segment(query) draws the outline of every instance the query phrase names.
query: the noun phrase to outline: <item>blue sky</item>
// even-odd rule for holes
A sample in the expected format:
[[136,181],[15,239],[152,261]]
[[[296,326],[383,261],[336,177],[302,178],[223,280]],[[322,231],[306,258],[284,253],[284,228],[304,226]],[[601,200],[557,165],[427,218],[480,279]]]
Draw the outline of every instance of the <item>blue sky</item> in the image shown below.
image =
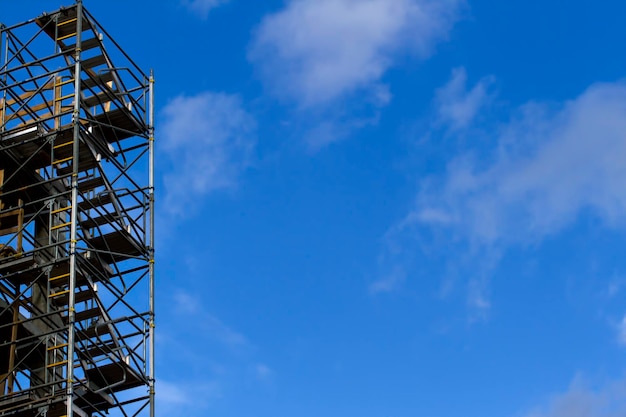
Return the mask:
[[[158,274],[158,415],[236,417],[457,417],[616,417],[626,414],[626,263],[623,253],[626,225],[626,4],[622,1],[488,0],[250,0],[86,1],[85,5],[143,68],[154,68],[157,80]],[[3,0],[0,16],[3,23],[17,23],[61,6],[50,0],[20,4]]]

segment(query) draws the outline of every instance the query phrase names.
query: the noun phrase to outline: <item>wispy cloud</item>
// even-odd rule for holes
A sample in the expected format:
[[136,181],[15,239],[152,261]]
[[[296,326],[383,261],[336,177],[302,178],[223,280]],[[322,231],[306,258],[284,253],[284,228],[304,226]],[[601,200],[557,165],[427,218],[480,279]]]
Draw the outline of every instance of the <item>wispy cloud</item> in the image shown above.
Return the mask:
[[426,225],[448,228],[468,240],[480,244],[497,244],[504,245],[537,240],[560,231],[574,222],[583,211],[590,210],[604,220],[606,227],[626,226],[626,167],[622,161],[626,151],[624,136],[626,129],[626,82],[593,85],[576,99],[563,103],[556,112],[543,105],[532,103],[522,107],[509,124],[499,127],[498,144],[491,157],[481,159],[494,161],[483,166],[470,154],[463,155],[451,162],[445,175],[425,182],[416,200],[416,206],[408,216]]
[[467,299],[467,303],[470,315],[469,316],[470,321],[474,321],[485,320],[489,313],[491,307],[491,303],[489,295],[489,282],[488,278],[483,276],[483,277],[471,279],[468,284]]
[[[273,95],[294,104],[302,111],[313,112],[318,118],[338,124],[339,133],[354,122],[341,123],[351,116],[345,109],[350,98],[358,98],[362,111],[364,101],[373,109],[387,105],[391,99],[390,89],[383,80],[385,73],[397,63],[399,58],[408,55],[422,59],[429,57],[438,42],[446,38],[454,23],[458,20],[461,0],[290,0],[283,9],[264,18],[257,29],[249,51],[249,58],[257,66],[264,82]],[[322,133],[321,146],[344,136],[326,128]],[[371,120],[371,117],[359,117],[360,121]],[[337,116],[338,108],[345,110]]]
[[371,294],[379,294],[392,292],[398,289],[404,282],[406,278],[406,272],[403,266],[396,264],[391,270],[384,273],[384,275],[369,285],[369,290]]
[[624,279],[621,277],[613,277],[607,287],[605,291],[605,294],[606,298],[613,298],[619,294],[623,289],[624,285]]
[[230,2],[232,0],[182,0],[182,3],[187,9],[196,14],[203,19],[207,18],[211,10],[225,4]]
[[245,348],[250,346],[248,339],[242,334],[234,330],[212,314],[204,307],[198,297],[184,291],[178,291],[173,294],[174,302],[174,311],[180,316],[193,317],[194,329],[201,330],[203,334],[215,340],[229,348]]
[[[475,85],[468,87],[466,68],[460,67],[452,70],[451,78],[445,85],[436,90],[433,102],[434,116],[430,124],[433,130],[442,130],[452,135],[468,129],[474,124],[480,113],[490,107],[495,97],[491,89],[496,80],[490,76],[481,78]],[[406,237],[418,232],[415,227],[416,224],[427,224],[443,226],[450,226],[456,221],[449,213],[437,207],[425,207],[420,210],[413,210],[401,221],[388,230],[383,241],[384,249],[379,258],[379,262],[382,272],[379,278],[370,284],[369,289],[372,294],[391,292],[398,290],[405,282],[410,269],[407,260],[413,257],[405,252]],[[484,265],[474,269],[475,274],[468,281],[467,304],[471,312],[471,321],[485,318],[490,307],[488,295],[489,289],[488,267]],[[438,292],[440,296],[445,296],[450,292],[453,280],[449,279]]]
[[[245,384],[254,384],[263,385],[274,377],[274,372],[270,365],[258,358],[255,346],[244,334],[215,316],[207,302],[203,297],[191,291],[178,289],[170,292],[164,300],[169,306],[169,312],[160,322],[159,357],[165,362],[157,386],[159,415],[206,415],[213,405],[231,396]],[[186,369],[183,374],[176,369]]]
[[195,206],[204,196],[212,191],[235,187],[242,171],[250,165],[256,141],[255,134],[256,124],[254,118],[245,110],[239,97],[220,93],[204,92],[193,96],[180,96],[171,101],[163,110],[160,134],[161,140],[160,145],[161,157],[167,161],[164,165],[165,201],[164,207],[173,215],[184,216],[189,212],[193,212]]
[[438,123],[445,125],[453,132],[468,128],[481,111],[492,101],[493,93],[489,92],[495,79],[491,76],[483,78],[470,89],[467,89],[467,73],[464,67],[460,67],[453,70],[451,79],[446,85],[437,90],[435,101],[437,109]]
[[222,388],[218,382],[205,380],[199,381],[191,381],[187,379],[182,379],[175,382],[161,379],[159,379],[156,386],[157,394],[157,416],[180,415],[202,415],[210,404],[222,398]]
[[189,392],[178,384],[172,383],[162,380],[159,383],[159,398],[160,402],[166,405],[173,405],[187,404],[192,402],[191,396]]
[[618,340],[621,345],[626,346],[626,315],[624,315],[624,316],[620,322],[618,323],[617,328]]
[[[454,262],[464,278],[467,294],[467,303],[473,318],[486,317],[491,305],[489,294],[491,277],[503,254],[513,245],[539,244],[546,237],[554,235],[575,224],[582,214],[591,214],[602,220],[606,228],[622,228],[626,226],[626,167],[623,162],[626,151],[626,117],[626,81],[594,84],[576,98],[560,103],[529,103],[512,110],[508,122],[485,123],[471,150],[464,150],[450,161],[443,173],[422,179],[412,207],[404,218],[391,228],[383,251],[404,254],[392,257],[387,268],[391,271],[428,249],[431,261],[436,255],[444,263]],[[461,133],[475,123],[481,108],[486,109],[490,101],[488,90],[492,78],[485,78],[472,87],[466,87],[465,71],[456,70],[451,81],[438,92],[434,104],[444,124],[438,128],[448,133]],[[396,246],[388,248],[390,240]]]
[[333,143],[346,138],[353,132],[365,127],[376,125],[378,121],[378,115],[368,116],[363,117],[359,116],[350,117],[345,111],[339,111],[335,115],[317,115],[322,118],[313,117],[312,121],[314,121],[313,126],[304,133],[303,139],[308,151],[315,152]]
[[256,375],[259,380],[266,381],[271,378],[273,374],[273,370],[267,365],[263,363],[257,363],[254,367],[255,373]]
[[626,381],[615,381],[597,389],[589,388],[581,377],[576,377],[566,392],[553,396],[546,404],[538,407],[536,409],[524,414],[524,417],[620,417],[626,415]]

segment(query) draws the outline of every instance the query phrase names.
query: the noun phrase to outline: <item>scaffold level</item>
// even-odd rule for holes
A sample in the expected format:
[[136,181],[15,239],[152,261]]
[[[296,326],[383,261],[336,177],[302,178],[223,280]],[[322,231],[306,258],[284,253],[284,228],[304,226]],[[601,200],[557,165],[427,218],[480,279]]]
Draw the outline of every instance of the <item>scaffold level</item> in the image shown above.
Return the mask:
[[0,25],[0,416],[32,417],[91,416],[154,416],[154,182],[153,77],[143,72],[78,0],[75,4],[13,26]]

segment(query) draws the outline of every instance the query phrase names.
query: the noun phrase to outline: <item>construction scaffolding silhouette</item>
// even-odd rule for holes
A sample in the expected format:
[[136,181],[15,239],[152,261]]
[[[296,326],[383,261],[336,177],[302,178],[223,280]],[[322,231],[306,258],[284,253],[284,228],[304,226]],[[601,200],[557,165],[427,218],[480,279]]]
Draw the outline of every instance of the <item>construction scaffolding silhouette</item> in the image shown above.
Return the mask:
[[154,218],[153,77],[142,71],[78,0],[75,4],[12,26],[0,25],[0,416],[57,417],[113,415],[128,416],[154,415]]

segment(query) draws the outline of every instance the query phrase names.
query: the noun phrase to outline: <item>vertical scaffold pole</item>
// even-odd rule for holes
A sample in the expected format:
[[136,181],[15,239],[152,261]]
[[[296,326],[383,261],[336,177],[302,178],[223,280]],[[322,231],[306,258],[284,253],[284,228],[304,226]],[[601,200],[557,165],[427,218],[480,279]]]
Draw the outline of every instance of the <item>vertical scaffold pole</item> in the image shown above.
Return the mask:
[[154,110],[154,77],[153,70],[151,70],[149,81],[149,189],[150,239],[149,290],[149,303],[150,315],[149,338],[149,371],[150,385],[149,389],[150,401],[150,417],[155,417],[155,317],[155,239],[154,235],[155,223],[155,219],[154,204],[155,200],[154,189],[154,165],[155,143]]
[[74,79],[73,135],[73,149],[71,191],[71,211],[70,248],[68,316],[69,326],[68,330],[67,371],[67,406],[66,417],[73,417],[74,354],[75,334],[75,294],[77,261],[76,257],[77,239],[77,226],[78,186],[80,143],[80,112],[81,70],[81,51],[82,31],[83,9],[81,0],[76,0],[76,6],[77,10],[75,56]]
[[[9,45],[8,37],[9,35],[6,30],[6,26],[0,23],[0,54],[4,53],[3,65],[1,69],[3,72],[7,70],[8,67]],[[1,118],[0,123],[0,132],[4,132],[6,129],[5,123],[6,115],[6,104],[7,92],[6,88],[2,92],[0,111]],[[2,80],[5,87],[7,84],[8,75],[6,71],[4,76]]]

